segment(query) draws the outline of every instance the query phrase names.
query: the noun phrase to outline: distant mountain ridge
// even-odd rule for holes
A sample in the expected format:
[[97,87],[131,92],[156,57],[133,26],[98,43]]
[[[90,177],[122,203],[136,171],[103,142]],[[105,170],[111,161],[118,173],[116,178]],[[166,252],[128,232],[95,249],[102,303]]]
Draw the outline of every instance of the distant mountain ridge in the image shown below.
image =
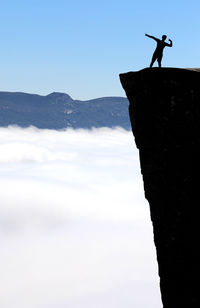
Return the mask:
[[85,101],[77,100],[72,99],[68,94],[64,93],[54,92],[45,96],[20,92],[0,92],[0,126],[5,127],[9,125],[17,125],[21,127],[35,126],[39,128],[56,129],[61,129],[70,127],[73,128],[85,128],[89,129],[93,127],[112,127],[119,126],[128,130],[130,129],[130,122],[128,114],[128,102],[127,98],[121,97],[105,97],[93,99]]

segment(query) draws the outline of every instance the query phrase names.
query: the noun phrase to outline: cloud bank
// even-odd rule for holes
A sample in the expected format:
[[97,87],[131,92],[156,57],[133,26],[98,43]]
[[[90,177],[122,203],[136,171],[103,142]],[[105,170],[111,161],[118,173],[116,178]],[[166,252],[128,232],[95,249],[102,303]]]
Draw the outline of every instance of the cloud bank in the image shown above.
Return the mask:
[[1,250],[0,261],[1,267],[0,294],[0,305],[4,308],[41,308],[71,307],[76,308],[107,308],[126,307],[157,308],[161,306],[160,300],[156,259],[148,204],[144,199],[142,179],[140,174],[138,152],[134,145],[132,133],[119,128],[113,129],[73,130],[69,129],[64,131],[40,130],[32,127],[25,129],[14,127],[0,128],[0,234]]

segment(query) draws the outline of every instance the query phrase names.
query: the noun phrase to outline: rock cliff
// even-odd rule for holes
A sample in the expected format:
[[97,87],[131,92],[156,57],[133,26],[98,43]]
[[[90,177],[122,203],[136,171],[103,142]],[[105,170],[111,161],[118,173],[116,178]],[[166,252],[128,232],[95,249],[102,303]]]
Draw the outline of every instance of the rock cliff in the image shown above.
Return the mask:
[[199,194],[200,184],[200,73],[198,69],[159,68],[149,68],[136,72],[131,72],[120,74],[120,79],[130,103],[129,113],[136,144],[139,150],[141,170],[143,176],[145,196],[149,203],[154,233],[154,238],[157,254],[161,294],[164,308],[198,307],[200,279],[200,254],[199,250],[200,236],[200,218],[199,214],[200,200]]

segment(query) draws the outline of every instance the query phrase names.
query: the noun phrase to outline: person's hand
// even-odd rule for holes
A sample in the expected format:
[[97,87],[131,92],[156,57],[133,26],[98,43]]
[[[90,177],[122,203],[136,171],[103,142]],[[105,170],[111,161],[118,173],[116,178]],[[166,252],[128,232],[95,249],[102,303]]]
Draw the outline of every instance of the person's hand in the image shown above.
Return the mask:
[[146,32],[145,35],[146,36],[147,36]]
[[171,42],[173,41],[171,39],[167,39]]

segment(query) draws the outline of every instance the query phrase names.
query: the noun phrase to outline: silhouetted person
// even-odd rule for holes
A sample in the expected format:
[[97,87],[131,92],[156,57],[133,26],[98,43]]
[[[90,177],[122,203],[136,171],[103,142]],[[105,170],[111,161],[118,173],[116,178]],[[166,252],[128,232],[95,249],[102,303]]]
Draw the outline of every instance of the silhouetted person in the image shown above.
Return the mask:
[[165,42],[165,41],[167,37],[168,36],[164,35],[162,36],[162,40],[159,39],[153,36],[151,36],[147,34],[144,35],[146,36],[153,39],[157,42],[157,46],[153,54],[152,59],[150,66],[151,68],[156,60],[157,60],[159,68],[160,66],[161,68],[161,63],[163,55],[163,50],[166,46],[168,47],[172,47],[172,41],[173,40],[169,39],[170,44]]

